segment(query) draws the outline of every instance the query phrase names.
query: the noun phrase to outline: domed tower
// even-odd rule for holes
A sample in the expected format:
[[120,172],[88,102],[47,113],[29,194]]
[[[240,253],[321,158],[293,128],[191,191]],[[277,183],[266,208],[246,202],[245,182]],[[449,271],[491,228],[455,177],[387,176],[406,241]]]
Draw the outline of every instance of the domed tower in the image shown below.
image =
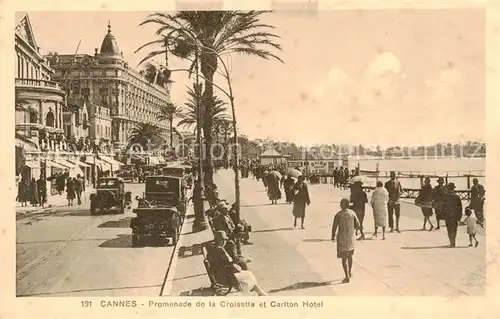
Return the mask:
[[110,20],[108,23],[108,31],[102,42],[100,50],[100,58],[108,59],[113,60],[123,60],[123,58],[121,54],[115,36],[111,33],[111,29]]

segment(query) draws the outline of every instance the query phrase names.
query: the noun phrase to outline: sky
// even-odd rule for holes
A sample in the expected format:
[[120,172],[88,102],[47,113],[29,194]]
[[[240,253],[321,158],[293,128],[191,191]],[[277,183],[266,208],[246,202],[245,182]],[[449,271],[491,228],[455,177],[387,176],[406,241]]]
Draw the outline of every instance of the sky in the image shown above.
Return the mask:
[[[356,144],[388,146],[393,145],[426,145],[439,142],[457,142],[469,140],[485,140],[485,15],[481,9],[341,10],[319,11],[314,14],[289,11],[272,12],[263,17],[263,22],[274,25],[283,49],[278,54],[285,63],[248,56],[231,56],[230,65],[239,131],[251,138],[271,139],[304,144]],[[28,12],[34,31],[36,40],[43,54],[49,51],[73,55],[81,38],[79,53],[93,54],[95,48],[99,48],[107,30],[108,19],[124,58],[135,68],[148,51],[133,54],[139,46],[156,38],[154,25],[138,26],[150,12]],[[186,73],[176,72],[170,98],[181,107],[186,99],[186,87],[190,82]],[[170,68],[186,68],[189,62],[170,58]],[[227,88],[225,79],[216,76],[215,82],[222,87]],[[17,12],[16,21],[21,19],[25,12]],[[216,92],[221,99],[228,101],[222,92]]]

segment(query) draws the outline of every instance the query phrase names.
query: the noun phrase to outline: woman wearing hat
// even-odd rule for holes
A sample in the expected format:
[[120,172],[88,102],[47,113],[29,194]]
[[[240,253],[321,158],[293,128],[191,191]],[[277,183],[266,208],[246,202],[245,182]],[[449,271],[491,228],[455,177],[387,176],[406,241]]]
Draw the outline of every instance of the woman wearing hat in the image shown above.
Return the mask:
[[424,221],[422,230],[425,231],[427,223],[428,222],[430,227],[428,231],[433,231],[434,227],[430,219],[433,214],[433,207],[432,209],[433,201],[433,190],[430,178],[426,177],[423,185],[414,203],[421,208],[424,217]]
[[307,185],[304,181],[304,176],[300,175],[297,182],[293,188],[293,193],[294,199],[293,210],[292,212],[294,216],[294,228],[297,227],[297,218],[301,218],[301,228],[304,229],[304,224],[306,205],[310,205],[311,203]]

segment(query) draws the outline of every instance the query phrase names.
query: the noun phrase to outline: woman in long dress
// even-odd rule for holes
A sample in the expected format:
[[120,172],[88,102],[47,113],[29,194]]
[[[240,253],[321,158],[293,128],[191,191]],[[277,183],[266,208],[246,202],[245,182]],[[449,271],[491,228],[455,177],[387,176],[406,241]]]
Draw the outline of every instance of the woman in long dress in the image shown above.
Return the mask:
[[29,192],[30,190],[30,202],[32,206],[38,206],[39,202],[38,187],[35,178],[32,178],[30,185]]
[[271,201],[272,204],[277,204],[277,200],[281,199],[282,193],[281,195],[280,186],[280,177],[276,174],[272,172],[267,176],[267,187],[268,193],[267,191],[268,196]]
[[363,223],[365,215],[365,208],[368,201],[367,195],[364,191],[362,187],[362,182],[356,182],[351,185],[351,189],[350,202],[352,203],[352,207],[358,219],[360,225],[359,228],[361,235],[358,240],[364,240],[365,238],[363,227]]
[[426,229],[427,222],[429,223],[430,227],[429,231],[432,231],[434,228],[430,218],[433,214],[433,209],[432,207],[433,203],[433,199],[434,193],[430,178],[426,177],[423,185],[415,201],[415,204],[420,207],[421,207],[422,213],[424,217],[424,221],[422,230],[425,231]]
[[69,177],[66,183],[66,189],[68,204],[68,206],[73,206],[73,200],[75,199],[76,195],[74,184],[73,180],[70,178]]
[[283,187],[285,192],[286,200],[287,203],[292,203],[293,201],[293,195],[292,190],[295,183],[293,179],[290,174],[289,174],[283,183]]
[[377,181],[377,186],[374,191],[371,198],[371,205],[373,210],[374,218],[374,224],[375,230],[373,236],[377,238],[378,227],[382,227],[383,236],[382,239],[385,240],[385,232],[387,225],[387,220],[388,212],[387,205],[389,200],[389,196],[388,192],[381,181]]
[[307,185],[304,181],[304,176],[299,176],[297,182],[294,186],[292,190],[294,198],[293,210],[294,220],[294,229],[297,225],[297,218],[301,218],[301,228],[304,229],[304,224],[306,205],[310,205],[310,198]]

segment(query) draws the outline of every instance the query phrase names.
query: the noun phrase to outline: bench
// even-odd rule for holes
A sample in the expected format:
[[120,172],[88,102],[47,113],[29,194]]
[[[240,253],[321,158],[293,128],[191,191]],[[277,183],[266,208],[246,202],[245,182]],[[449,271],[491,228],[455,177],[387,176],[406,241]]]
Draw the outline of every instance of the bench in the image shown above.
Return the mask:
[[236,278],[233,274],[228,274],[228,283],[221,283],[217,281],[216,277],[208,259],[208,251],[206,246],[203,246],[202,249],[203,261],[205,269],[209,278],[211,284],[211,288],[212,288],[216,296],[224,296],[228,295],[235,286],[240,292],[242,290]]

